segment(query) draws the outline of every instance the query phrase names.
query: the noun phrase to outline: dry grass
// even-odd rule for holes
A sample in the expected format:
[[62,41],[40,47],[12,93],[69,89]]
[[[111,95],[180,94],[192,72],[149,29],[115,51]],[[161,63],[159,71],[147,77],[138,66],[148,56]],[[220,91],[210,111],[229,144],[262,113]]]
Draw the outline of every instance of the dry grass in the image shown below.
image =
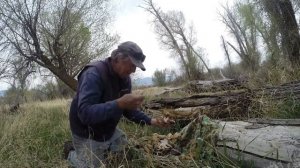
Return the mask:
[[1,125],[0,132],[0,144],[1,148],[0,153],[0,167],[13,167],[11,168],[20,167],[67,167],[67,163],[61,159],[62,153],[63,142],[70,137],[70,132],[68,128],[67,105],[66,100],[55,100],[55,101],[32,103],[21,106],[20,110],[16,114],[2,113],[0,120]]
[[[70,140],[70,132],[68,120],[68,115],[70,100],[59,99],[51,101],[29,103],[21,106],[19,112],[14,114],[0,112],[0,167],[9,167],[13,168],[18,167],[68,167],[67,162],[62,159],[62,148],[65,141]],[[135,148],[134,144],[130,144],[128,149],[124,152],[128,155],[128,158],[122,158],[121,164],[111,164],[112,167],[157,167],[161,166],[156,161],[160,159],[164,165],[163,167],[175,167],[176,163],[178,159],[173,160],[167,157],[151,155],[142,155],[140,151]],[[118,126],[125,132],[130,140],[137,140],[143,137],[150,136],[154,133],[165,135],[175,130],[169,129],[163,129],[146,126],[142,127],[123,119]],[[229,160],[225,161],[226,157],[220,155],[212,145],[212,153],[201,160],[195,160],[191,162],[194,167],[201,165],[208,165],[211,167],[233,167]],[[155,87],[135,90],[134,93],[144,95],[147,99],[158,98],[160,93],[166,93],[162,96],[178,97],[188,95],[188,93],[180,92],[168,92],[171,89],[167,87]],[[300,105],[292,101],[281,104],[282,109],[287,109],[285,113],[290,114],[288,110],[300,111]],[[260,110],[270,114],[275,108],[269,102],[263,101],[269,105],[264,104]]]

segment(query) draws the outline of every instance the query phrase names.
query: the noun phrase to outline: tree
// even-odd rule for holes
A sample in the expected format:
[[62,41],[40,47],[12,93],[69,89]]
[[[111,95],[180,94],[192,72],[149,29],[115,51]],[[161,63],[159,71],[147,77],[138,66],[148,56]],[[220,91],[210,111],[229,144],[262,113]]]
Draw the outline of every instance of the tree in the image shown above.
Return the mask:
[[0,58],[0,79],[4,79],[9,77],[9,74],[8,73],[10,68],[9,63],[8,65],[9,59],[7,58]]
[[244,4],[238,2],[232,7],[227,6],[223,8],[225,12],[222,16],[221,14],[222,21],[229,29],[229,31],[233,36],[236,42],[237,47],[233,43],[229,42],[226,43],[239,55],[240,59],[241,57],[241,62],[247,71],[254,72],[258,71],[261,56],[258,50],[258,39],[257,29],[255,24],[256,20],[255,13],[253,12],[254,8],[253,4],[248,3]]
[[15,103],[18,104],[22,103],[22,101],[26,101],[25,94],[25,92],[28,88],[27,80],[29,76],[36,72],[36,68],[33,62],[25,61],[23,57],[18,57],[18,58],[14,60],[13,59],[11,64],[13,68],[12,69],[11,79],[13,80],[12,83],[12,90],[16,90],[17,91],[15,99]]
[[118,41],[118,36],[107,33],[106,29],[111,19],[109,11],[109,3],[105,0],[66,0],[62,1],[58,0],[49,1],[41,0],[31,0],[27,1],[17,0],[2,0],[0,3],[0,33],[1,39],[0,41],[1,51],[14,49],[18,51],[19,55],[30,62],[34,62],[40,66],[47,69],[74,90],[76,90],[77,82],[74,78],[77,75],[84,65],[93,59],[100,57],[110,49]]
[[152,82],[153,82],[155,86],[165,86],[167,83],[167,73],[166,69],[162,70],[156,70],[153,75],[152,78]]
[[255,24],[257,29],[262,39],[264,45],[265,44],[264,48],[266,56],[266,63],[267,63],[271,66],[281,66],[282,63],[285,62],[282,50],[279,45],[278,41],[279,37],[279,32],[278,25],[274,19],[265,15],[264,8],[261,2],[260,3],[256,3],[255,6],[257,7],[255,11],[256,13],[256,20]]
[[228,61],[228,65],[230,77],[234,77],[235,76],[234,71],[232,67],[232,65],[228,49],[227,43],[225,41],[223,36],[221,36],[222,42],[222,46],[225,52],[225,55]]
[[145,1],[145,5],[143,7],[145,10],[154,16],[154,21],[153,21],[155,28],[155,32],[157,35],[159,40],[163,47],[170,51],[175,57],[179,58],[181,64],[188,79],[192,80],[195,79],[199,79],[203,78],[203,70],[202,66],[204,66],[209,71],[210,71],[208,67],[203,58],[203,53],[196,51],[195,46],[197,42],[195,35],[195,31],[191,25],[186,29],[185,18],[182,12],[176,11],[170,11],[166,13],[164,12],[153,4],[152,0],[147,0],[149,1]]
[[283,51],[284,54],[287,55],[290,62],[293,67],[295,68],[300,66],[300,37],[298,24],[296,20],[295,12],[293,8],[293,6],[290,0],[264,0],[262,1],[265,11],[269,14],[269,18],[278,25],[279,30],[280,34],[281,44]]

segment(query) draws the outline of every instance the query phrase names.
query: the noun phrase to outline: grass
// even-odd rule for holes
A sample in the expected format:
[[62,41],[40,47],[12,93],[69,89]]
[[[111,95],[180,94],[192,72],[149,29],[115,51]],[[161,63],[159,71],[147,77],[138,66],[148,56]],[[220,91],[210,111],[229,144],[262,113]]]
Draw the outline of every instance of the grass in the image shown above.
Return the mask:
[[68,127],[67,100],[55,100],[55,101],[27,104],[22,107],[17,114],[10,114],[1,112],[0,124],[0,144],[1,148],[0,153],[0,167],[63,167],[67,167],[66,162],[62,160],[62,148],[65,140],[70,138],[70,133]]
[[[40,102],[36,102],[22,105],[17,113],[9,113],[4,107],[0,113],[0,144],[1,148],[0,153],[0,167],[10,168],[29,167],[68,167],[68,163],[62,159],[63,146],[64,142],[71,139],[71,135],[68,122],[69,100],[59,100]],[[119,125],[120,128],[126,132],[129,138],[135,139],[153,134],[155,132],[168,133],[168,129],[161,131],[160,129],[146,126],[142,127],[122,119]],[[143,165],[147,167],[152,163],[149,163],[149,159],[141,157],[140,153],[132,148],[125,152],[132,156],[131,160],[124,161],[124,165],[130,165],[130,167],[139,167]]]
[[268,97],[263,97],[254,102],[251,108],[252,114],[253,116],[261,118],[268,118],[287,119],[291,119],[300,118],[300,102],[293,95],[281,100],[273,100]]
[[[55,101],[38,102],[22,105],[19,111],[13,114],[7,112],[4,107],[0,113],[0,167],[10,168],[29,167],[68,167],[68,163],[62,159],[63,146],[64,142],[71,139],[71,135],[68,122],[69,100],[53,100]],[[128,156],[128,158],[123,158],[121,164],[112,163],[110,167],[158,167],[162,164],[166,167],[176,167],[176,162],[180,161],[177,157],[145,155],[136,150],[134,144],[130,144],[128,149],[124,151]],[[218,152],[216,148],[208,142],[202,139],[201,143],[206,145],[205,151],[205,156],[200,155],[203,151],[199,153],[200,160],[190,160],[181,164],[193,167],[201,167],[204,165],[210,167],[238,167],[243,164],[231,161],[225,155]],[[139,126],[125,120],[121,120],[119,127],[125,132],[130,140],[137,140],[143,137],[150,136],[154,133],[166,135],[171,132],[179,131],[180,128],[175,128],[164,129],[147,126]],[[299,118],[300,103],[291,98],[278,104],[270,106],[264,106],[265,114],[272,117],[283,118]],[[160,163],[156,162],[159,158]],[[269,110],[267,113],[267,107]]]
[[[68,122],[68,110],[69,104],[67,100],[53,100],[55,101],[38,102],[22,105],[19,111],[13,114],[5,112],[5,110],[0,112],[0,144],[1,148],[0,153],[0,167],[10,168],[29,167],[68,167],[68,163],[62,159],[63,146],[64,142],[71,139],[70,135],[71,135]],[[129,157],[122,160],[121,164],[117,165],[115,163],[110,166],[113,167],[153,167],[157,167],[161,164],[154,161],[159,159],[166,165],[163,167],[174,167],[175,163],[179,161],[175,157],[171,160],[167,157],[155,157],[151,155],[142,155],[140,151],[136,150],[133,144],[130,144],[129,148],[125,152]],[[122,120],[119,125],[120,128],[125,131],[129,139],[136,140],[142,137],[152,135],[153,133],[166,134],[177,130],[172,129],[164,129],[146,126],[141,127],[126,120]],[[195,166],[196,162],[191,164]]]
[[299,101],[294,99],[294,98],[291,97],[287,99],[277,103],[274,110],[269,112],[267,115],[267,117],[273,118],[277,118],[288,119],[300,118],[300,103]]

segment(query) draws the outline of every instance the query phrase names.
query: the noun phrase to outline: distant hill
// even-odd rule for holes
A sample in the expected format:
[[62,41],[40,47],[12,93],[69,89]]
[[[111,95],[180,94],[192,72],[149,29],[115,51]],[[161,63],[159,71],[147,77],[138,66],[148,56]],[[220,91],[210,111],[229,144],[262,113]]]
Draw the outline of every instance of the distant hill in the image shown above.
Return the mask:
[[134,86],[149,86],[153,85],[152,78],[150,77],[145,77],[143,78],[133,79],[132,82]]

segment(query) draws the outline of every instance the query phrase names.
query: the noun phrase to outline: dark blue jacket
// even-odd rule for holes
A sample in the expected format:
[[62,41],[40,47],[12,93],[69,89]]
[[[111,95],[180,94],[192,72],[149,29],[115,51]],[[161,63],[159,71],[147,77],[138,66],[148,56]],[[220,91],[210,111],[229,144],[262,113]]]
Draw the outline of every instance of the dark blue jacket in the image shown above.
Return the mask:
[[120,109],[117,105],[116,99],[127,93],[131,93],[131,82],[130,77],[123,79],[119,78],[112,68],[111,63],[111,59],[108,58],[103,61],[97,61],[86,66],[81,72],[78,77],[78,82],[77,93],[72,102],[70,109],[69,119],[72,133],[84,138],[90,138],[102,142],[111,138],[122,115],[134,122],[142,124],[150,124],[151,120],[149,117],[139,110],[128,111]]

